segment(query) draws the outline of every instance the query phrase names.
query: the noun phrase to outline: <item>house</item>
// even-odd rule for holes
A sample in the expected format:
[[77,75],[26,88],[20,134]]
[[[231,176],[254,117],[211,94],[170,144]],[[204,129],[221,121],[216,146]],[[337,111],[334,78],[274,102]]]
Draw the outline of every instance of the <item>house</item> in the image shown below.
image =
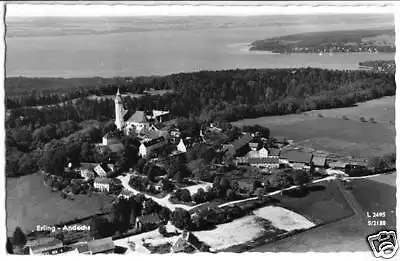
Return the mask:
[[107,164],[99,164],[94,167],[94,169],[95,173],[100,177],[106,177],[108,172],[112,171],[111,170]]
[[154,149],[157,149],[162,147],[166,145],[166,140],[163,136],[155,139],[149,140],[151,141],[142,142],[140,146],[139,147],[139,156],[144,157],[145,157],[149,156]]
[[271,157],[274,157],[279,158],[281,152],[280,149],[274,148],[269,148],[268,151],[269,151],[269,155],[267,156]]
[[89,254],[93,255],[101,253],[113,253],[115,249],[115,246],[113,242],[112,237],[108,237],[106,238],[98,239],[90,241],[87,242],[87,246]]
[[269,150],[267,148],[263,147],[260,147],[262,148],[258,150],[259,157],[262,158],[267,158],[269,155]]
[[86,180],[93,179],[95,178],[96,174],[94,170],[97,164],[95,163],[88,163],[82,162],[81,164],[80,162],[80,167],[78,169],[80,176]]
[[246,134],[242,136],[228,145],[223,145],[223,150],[224,152],[234,156],[236,155],[239,156],[240,154],[247,153],[250,149],[248,145],[253,138],[250,134]]
[[248,191],[252,191],[253,189],[253,184],[250,182],[242,181],[238,181],[239,189],[247,192]]
[[265,157],[267,158],[249,158],[248,161],[250,165],[259,168],[279,168],[280,164],[279,163],[279,159],[277,158],[271,158]]
[[188,253],[192,253],[200,250],[202,244],[198,239],[197,237],[192,234],[192,233],[187,231],[183,231],[181,235],[175,242],[172,246],[171,248],[171,252],[174,253],[181,253],[183,252]]
[[180,139],[180,141],[178,145],[177,146],[177,150],[181,152],[187,152],[187,149],[185,143],[184,144],[183,139]]
[[349,164],[345,162],[341,161],[337,161],[335,162],[331,162],[329,163],[329,167],[335,169],[345,169]]
[[249,146],[252,151],[257,151],[261,148],[262,144],[259,142],[251,141],[253,142],[249,142]]
[[305,163],[300,163],[294,162],[296,163],[292,163],[291,166],[293,169],[306,169],[307,167]]
[[129,199],[135,196],[136,195],[132,192],[128,190],[124,189],[123,189],[118,196],[120,198]]
[[315,167],[325,168],[326,166],[326,157],[324,156],[313,156],[312,162]]
[[151,228],[156,227],[162,223],[162,221],[159,216],[155,213],[152,213],[150,214],[137,217],[136,222],[136,228],[140,230],[145,229],[151,227]]
[[32,255],[52,255],[59,254],[65,251],[65,249],[61,240],[55,238],[49,237],[45,237],[47,238],[41,238],[36,240],[28,241],[26,245],[29,249],[29,254]]
[[288,159],[286,160],[290,163],[303,163],[307,165],[310,165],[313,156],[311,153],[296,151],[288,151],[283,154],[283,155],[281,154],[280,158],[283,159]]
[[170,111],[153,110],[152,113],[152,119],[157,123],[159,123],[164,122],[169,120],[170,116]]
[[96,177],[93,184],[94,188],[98,190],[103,192],[105,191],[109,192],[111,188],[112,184],[112,180],[111,178],[101,177]]
[[102,144],[103,146],[107,146],[111,144],[119,143],[119,142],[118,138],[114,135],[113,135],[110,133],[106,133],[102,138]]

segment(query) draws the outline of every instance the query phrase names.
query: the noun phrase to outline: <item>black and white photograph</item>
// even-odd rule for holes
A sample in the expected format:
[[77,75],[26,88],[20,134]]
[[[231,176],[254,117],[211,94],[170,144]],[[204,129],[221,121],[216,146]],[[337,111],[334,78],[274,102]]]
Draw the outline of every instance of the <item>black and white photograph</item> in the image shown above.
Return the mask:
[[395,72],[396,32],[394,3],[328,2],[222,2],[158,1],[128,2],[10,2],[4,3],[4,164],[6,252],[10,255],[51,255],[55,257],[69,255],[199,254],[234,253],[259,253],[352,252],[361,252],[372,259],[394,257],[399,249],[396,226],[396,185]]

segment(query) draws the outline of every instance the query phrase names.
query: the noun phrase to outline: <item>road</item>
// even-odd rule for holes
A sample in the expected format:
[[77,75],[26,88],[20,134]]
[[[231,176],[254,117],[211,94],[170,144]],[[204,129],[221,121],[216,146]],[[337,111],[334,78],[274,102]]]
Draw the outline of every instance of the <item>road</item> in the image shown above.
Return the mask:
[[[192,206],[189,206],[181,204],[173,204],[169,199],[171,195],[169,194],[166,196],[162,198],[155,197],[139,191],[132,188],[129,184],[129,180],[131,176],[131,174],[126,174],[125,176],[121,176],[117,177],[121,182],[122,186],[129,191],[130,191],[135,194],[135,195],[140,193],[145,195],[147,197],[145,198],[150,198],[162,206],[166,207],[173,211],[177,208],[181,208],[189,211],[191,209],[199,206],[203,204],[205,204],[204,203]],[[194,188],[198,188],[200,186],[198,185],[193,185],[195,186],[190,186],[186,188],[190,191]],[[206,183],[205,182],[204,186],[208,186],[210,184]]]

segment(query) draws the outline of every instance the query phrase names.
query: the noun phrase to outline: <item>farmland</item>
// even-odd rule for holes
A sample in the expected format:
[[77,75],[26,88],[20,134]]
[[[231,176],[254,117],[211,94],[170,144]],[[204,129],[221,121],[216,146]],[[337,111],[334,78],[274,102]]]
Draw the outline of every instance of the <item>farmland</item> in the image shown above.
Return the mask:
[[7,228],[8,235],[14,232],[15,227],[19,226],[24,230],[28,231],[33,229],[37,225],[48,225],[57,224],[61,222],[86,217],[100,212],[103,204],[104,211],[110,206],[112,197],[96,195],[89,196],[85,195],[77,195],[75,200],[62,199],[59,192],[52,192],[43,185],[43,177],[39,174],[33,174],[16,178],[10,178],[6,179],[6,196]]
[[[332,195],[337,194],[333,198],[347,201],[347,206],[342,204],[342,212],[337,203],[335,209],[321,201],[318,200],[317,204],[312,204],[311,200],[317,198],[319,193],[305,197],[300,200],[288,197],[283,199],[282,203],[285,207],[294,209],[300,214],[306,217],[311,214],[315,218],[322,217],[326,220],[334,221],[327,224],[322,224],[317,221],[320,225],[305,232],[257,247],[251,250],[254,252],[297,252],[314,251],[318,252],[335,251],[369,251],[369,247],[366,241],[366,236],[384,228],[393,229],[395,225],[396,218],[394,213],[396,204],[395,197],[395,173],[387,175],[382,175],[378,177],[364,178],[351,181],[351,187],[348,191],[338,182],[338,189],[334,194],[332,188],[326,189],[332,191],[328,194]],[[387,216],[386,220],[389,225],[385,227],[373,226],[369,226],[367,222],[371,219],[367,217],[367,211],[385,211]],[[341,218],[337,215],[339,211],[345,215]],[[387,185],[389,179],[392,181],[392,186]]]
[[[300,114],[294,114],[282,116],[263,117],[259,118],[241,120],[233,123],[238,126],[258,124],[270,128],[272,136],[285,136],[290,139],[294,139],[297,144],[319,150],[351,156],[358,157],[367,157],[383,155],[395,151],[395,138],[394,117],[395,97],[392,96],[357,104],[355,107],[324,110],[316,110]],[[359,117],[364,117],[368,122],[361,122]],[[375,123],[369,121],[370,118],[374,118]],[[343,116],[348,117],[343,120]]]

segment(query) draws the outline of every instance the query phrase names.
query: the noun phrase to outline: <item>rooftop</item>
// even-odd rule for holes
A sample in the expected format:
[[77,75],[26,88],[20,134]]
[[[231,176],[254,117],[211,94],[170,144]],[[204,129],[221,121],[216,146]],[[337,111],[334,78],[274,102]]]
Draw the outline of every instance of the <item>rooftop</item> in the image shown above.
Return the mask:
[[232,143],[234,149],[237,150],[241,149],[243,147],[249,143],[253,138],[250,134],[246,134],[242,136],[238,139],[233,142]]
[[248,162],[250,163],[248,164],[279,164],[279,159],[277,158],[249,158]]
[[287,151],[283,153],[281,153],[281,157],[286,158],[291,162],[305,163],[307,164],[311,163],[312,157],[314,156],[310,153],[297,151]]
[[100,253],[112,250],[116,249],[115,248],[115,246],[112,240],[112,237],[108,237],[106,238],[105,238],[89,241],[87,244],[89,251],[93,254]]
[[161,222],[161,220],[157,214],[153,213],[151,214],[150,214],[138,217],[138,222],[143,223],[141,224],[145,224],[148,223],[146,224],[152,223],[150,224],[159,223]]
[[94,183],[109,184],[113,183],[112,182],[112,179],[111,178],[103,177],[96,177],[94,181]]
[[314,156],[312,160],[312,161],[315,167],[316,166],[321,167],[325,166],[326,162],[326,157],[320,156]]
[[145,112],[143,111],[137,111],[126,121],[131,122],[143,123],[148,122],[146,116]]

